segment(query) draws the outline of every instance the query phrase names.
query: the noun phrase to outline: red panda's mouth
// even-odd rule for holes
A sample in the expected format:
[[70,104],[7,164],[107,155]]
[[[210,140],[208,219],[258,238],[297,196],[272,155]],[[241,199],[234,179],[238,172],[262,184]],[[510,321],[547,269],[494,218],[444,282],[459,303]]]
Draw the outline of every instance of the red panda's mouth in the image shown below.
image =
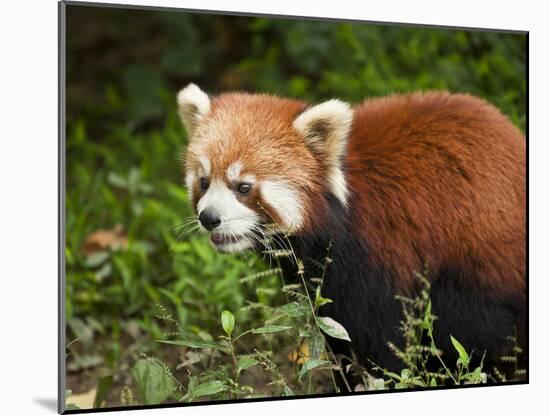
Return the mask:
[[212,242],[217,246],[221,246],[229,244],[238,242],[242,240],[242,237],[240,236],[225,235],[220,233],[212,233],[210,237]]

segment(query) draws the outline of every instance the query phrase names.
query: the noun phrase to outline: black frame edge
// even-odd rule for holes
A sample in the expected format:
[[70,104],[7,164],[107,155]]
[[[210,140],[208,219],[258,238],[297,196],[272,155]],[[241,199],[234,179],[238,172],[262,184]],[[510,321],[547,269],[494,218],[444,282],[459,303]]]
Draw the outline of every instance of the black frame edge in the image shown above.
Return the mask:
[[58,4],[58,377],[57,410],[59,414],[65,413],[66,353],[66,325],[65,306],[66,286],[65,273],[66,269],[65,264],[65,179],[66,172],[65,165],[66,121],[66,2],[61,0]]

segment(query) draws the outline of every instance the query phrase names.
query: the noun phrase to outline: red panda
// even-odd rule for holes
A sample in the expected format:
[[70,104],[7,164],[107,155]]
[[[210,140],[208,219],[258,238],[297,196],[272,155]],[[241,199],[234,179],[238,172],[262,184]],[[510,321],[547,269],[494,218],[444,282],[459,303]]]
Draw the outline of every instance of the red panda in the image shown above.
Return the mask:
[[[323,295],[334,301],[322,309],[348,330],[352,349],[361,363],[371,362],[394,371],[402,365],[389,350],[388,341],[400,345],[401,306],[395,295],[414,295],[419,289],[415,273],[428,269],[433,313],[438,316],[434,330],[437,344],[448,358],[457,360],[449,339],[452,334],[470,351],[487,362],[503,353],[516,328],[520,339],[525,337],[526,267],[526,139],[519,130],[493,106],[474,96],[444,92],[412,93],[365,100],[353,107],[335,98],[314,106],[299,100],[261,94],[225,93],[211,99],[193,83],[178,93],[179,113],[191,139],[185,153],[185,182],[202,228],[209,232],[214,247],[223,252],[237,252],[258,247],[262,236],[275,225],[277,232],[288,234],[299,258],[323,259],[329,244],[331,260],[322,287]],[[346,344],[332,340],[336,352],[349,353]]]

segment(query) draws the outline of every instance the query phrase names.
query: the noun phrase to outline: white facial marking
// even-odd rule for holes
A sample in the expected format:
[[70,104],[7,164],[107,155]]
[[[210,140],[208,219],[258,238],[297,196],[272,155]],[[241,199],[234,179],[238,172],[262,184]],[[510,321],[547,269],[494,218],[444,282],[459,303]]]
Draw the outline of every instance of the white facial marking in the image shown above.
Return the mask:
[[303,217],[302,212],[303,208],[297,192],[286,182],[277,180],[278,181],[264,181],[260,183],[260,187],[263,198],[272,208],[276,210],[279,215],[284,222],[284,224],[280,224],[283,231],[294,230],[298,229],[302,225]]
[[252,175],[248,174],[250,175],[245,175],[240,178],[240,181],[246,183],[254,184],[256,181],[256,177],[253,175]]
[[194,181],[196,176],[194,171],[189,171],[186,175],[185,179],[185,183],[188,193],[189,200],[192,201],[193,199],[193,187]]
[[241,162],[237,161],[229,166],[227,169],[226,174],[227,177],[230,182],[234,182],[238,180],[242,167],[243,167]]
[[199,161],[201,164],[201,169],[199,170],[199,174],[203,177],[209,177],[211,172],[211,165],[209,160],[207,157],[201,156],[200,158],[199,156]]
[[213,180],[207,191],[198,202],[197,207],[197,211],[199,215],[204,209],[209,208],[217,212],[221,220],[220,226],[216,228],[214,232],[230,236],[241,236],[250,233],[257,225],[259,221],[259,217],[255,212],[239,202],[234,193],[220,180]]

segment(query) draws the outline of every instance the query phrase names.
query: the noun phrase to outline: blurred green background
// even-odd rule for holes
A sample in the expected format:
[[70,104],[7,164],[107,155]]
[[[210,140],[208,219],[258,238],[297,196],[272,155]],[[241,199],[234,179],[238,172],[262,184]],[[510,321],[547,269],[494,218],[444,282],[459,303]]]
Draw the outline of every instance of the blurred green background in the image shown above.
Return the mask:
[[246,308],[247,300],[271,305],[279,300],[278,279],[273,277],[247,283],[246,276],[267,268],[257,255],[231,256],[214,253],[206,239],[192,235],[182,235],[178,225],[191,214],[178,159],[187,139],[176,113],[175,98],[178,89],[193,81],[210,94],[235,89],[279,94],[314,101],[335,97],[351,102],[397,92],[437,89],[471,93],[488,99],[524,131],[526,124],[526,36],[513,34],[383,26],[369,24],[307,21],[100,8],[71,5],[67,7],[67,193],[66,218],[68,378],[67,388],[78,394],[90,390],[105,373],[114,374],[115,385],[133,387],[128,370],[140,353],[152,353],[173,362],[174,349],[153,342],[178,325],[199,334],[219,331],[219,314],[224,309],[234,310],[238,323],[254,323],[262,314]]

